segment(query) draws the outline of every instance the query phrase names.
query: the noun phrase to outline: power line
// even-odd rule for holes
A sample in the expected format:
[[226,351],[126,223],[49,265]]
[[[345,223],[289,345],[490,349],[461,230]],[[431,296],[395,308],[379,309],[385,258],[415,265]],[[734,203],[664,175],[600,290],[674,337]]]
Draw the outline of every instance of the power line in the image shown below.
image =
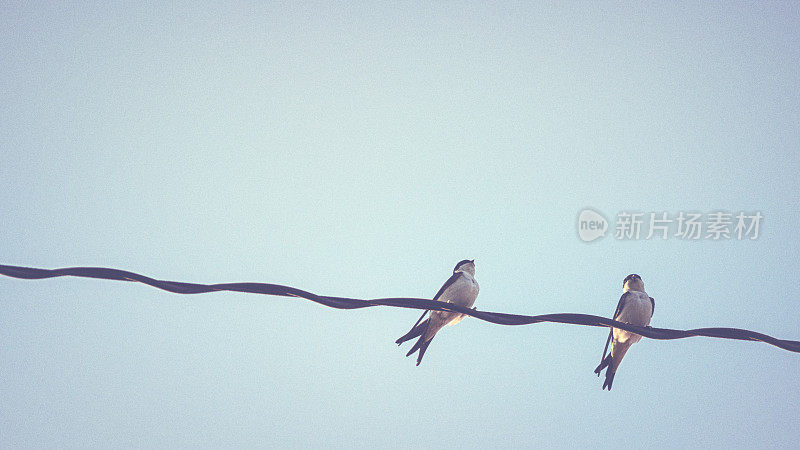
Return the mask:
[[19,279],[41,279],[68,276],[124,281],[140,282],[169,292],[181,294],[197,294],[224,291],[251,293],[278,296],[302,298],[330,307],[340,309],[355,309],[378,306],[386,306],[415,309],[459,312],[488,322],[504,325],[524,325],[545,322],[549,322],[600,327],[612,327],[627,330],[652,339],[669,340],[700,336],[739,340],[760,341],[793,352],[800,353],[800,341],[778,339],[768,335],[748,330],[733,328],[703,328],[687,330],[678,330],[637,326],[594,315],[571,313],[546,314],[533,316],[481,311],[443,302],[426,299],[398,297],[399,298],[360,299],[341,297],[322,296],[288,286],[265,283],[233,283],[203,284],[158,280],[135,273],[111,268],[93,267],[81,267],[46,269],[4,265],[0,265],[0,274]]

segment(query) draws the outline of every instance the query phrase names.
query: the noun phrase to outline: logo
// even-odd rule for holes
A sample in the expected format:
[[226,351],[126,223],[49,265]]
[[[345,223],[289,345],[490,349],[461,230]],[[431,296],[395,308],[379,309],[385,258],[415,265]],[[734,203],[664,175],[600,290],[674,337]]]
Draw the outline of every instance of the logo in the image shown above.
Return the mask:
[[[754,240],[758,238],[762,221],[764,217],[761,212],[747,213],[740,211],[736,214],[722,210],[716,210],[707,214],[679,211],[677,215],[665,211],[645,213],[621,211],[617,214],[614,237],[618,240],[644,240],[676,238],[689,241],[702,239],[717,240]],[[608,222],[603,215],[596,211],[588,208],[580,212],[578,218],[578,236],[585,242],[590,242],[605,236],[609,226]]]
[[578,234],[581,240],[585,242],[590,242],[604,236],[608,228],[608,221],[599,213],[590,209],[585,209],[578,215]]

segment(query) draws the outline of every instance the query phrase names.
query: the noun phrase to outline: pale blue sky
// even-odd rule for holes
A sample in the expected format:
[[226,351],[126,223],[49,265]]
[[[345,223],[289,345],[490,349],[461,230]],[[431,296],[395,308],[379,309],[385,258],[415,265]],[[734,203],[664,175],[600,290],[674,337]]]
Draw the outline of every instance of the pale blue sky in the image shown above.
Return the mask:
[[[0,5],[0,221],[3,230],[2,263],[43,267],[110,266],[164,279],[201,282],[261,281],[286,284],[322,294],[358,297],[433,296],[461,258],[476,258],[480,309],[528,314],[563,312],[612,315],[626,274],[639,272],[656,304],[652,325],[669,328],[728,326],[752,329],[787,339],[800,339],[797,310],[800,146],[800,5],[794,2],[610,3],[354,3],[135,3],[57,4]],[[469,319],[438,334],[419,368],[394,343],[419,316],[413,311],[385,308],[341,312],[301,300],[226,293],[182,297],[137,284],[67,278],[39,281],[0,278],[0,446],[5,447],[557,447],[799,447],[800,356],[764,344],[701,338],[637,343],[623,361],[610,393],[593,373],[607,335],[606,329],[551,324],[505,327]],[[618,211],[760,212],[765,217],[755,241],[622,241],[609,237],[587,244],[577,238],[575,218],[587,206],[613,220]]]

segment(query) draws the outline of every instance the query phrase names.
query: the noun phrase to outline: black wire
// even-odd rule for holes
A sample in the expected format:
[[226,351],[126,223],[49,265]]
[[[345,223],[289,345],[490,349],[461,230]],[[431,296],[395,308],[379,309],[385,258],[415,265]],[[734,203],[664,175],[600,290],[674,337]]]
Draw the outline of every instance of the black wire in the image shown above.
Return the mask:
[[492,323],[504,325],[522,325],[549,322],[600,327],[613,327],[633,332],[652,339],[668,340],[699,336],[764,342],[789,351],[800,353],[800,341],[784,340],[753,331],[733,328],[703,328],[688,330],[678,330],[637,326],[598,316],[572,313],[545,314],[533,316],[481,311],[472,309],[449,303],[420,298],[382,298],[366,300],[342,297],[321,296],[295,288],[276,284],[260,283],[237,283],[201,284],[158,280],[131,272],[108,268],[82,267],[47,269],[0,265],[0,274],[21,279],[39,279],[68,276],[139,282],[167,291],[182,294],[196,294],[223,291],[228,291],[302,298],[333,308],[344,309],[354,309],[378,306],[386,306],[426,310],[452,311],[464,314]]

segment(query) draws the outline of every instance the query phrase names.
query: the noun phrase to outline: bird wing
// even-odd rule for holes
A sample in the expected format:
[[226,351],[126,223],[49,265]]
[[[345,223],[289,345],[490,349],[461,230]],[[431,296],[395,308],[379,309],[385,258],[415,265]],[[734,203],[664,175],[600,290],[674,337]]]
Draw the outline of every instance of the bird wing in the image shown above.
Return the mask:
[[654,299],[651,296],[650,298],[651,304],[652,305],[651,314],[651,319],[653,314],[654,313],[655,305]]
[[629,296],[632,295],[630,292],[627,292],[622,294],[619,301],[615,312],[612,319],[616,320],[624,308],[626,303]]
[[[619,315],[624,308],[629,294],[628,292],[622,294],[619,301],[615,312],[612,318],[616,320]],[[599,376],[599,371],[604,365],[609,344],[611,342],[613,333],[613,328],[610,328],[608,337],[603,351],[603,355],[601,359],[601,364],[596,371]]]
[[447,280],[436,294],[433,299],[433,300],[437,300],[441,297],[448,287],[452,285],[461,276],[461,272],[456,272]]

